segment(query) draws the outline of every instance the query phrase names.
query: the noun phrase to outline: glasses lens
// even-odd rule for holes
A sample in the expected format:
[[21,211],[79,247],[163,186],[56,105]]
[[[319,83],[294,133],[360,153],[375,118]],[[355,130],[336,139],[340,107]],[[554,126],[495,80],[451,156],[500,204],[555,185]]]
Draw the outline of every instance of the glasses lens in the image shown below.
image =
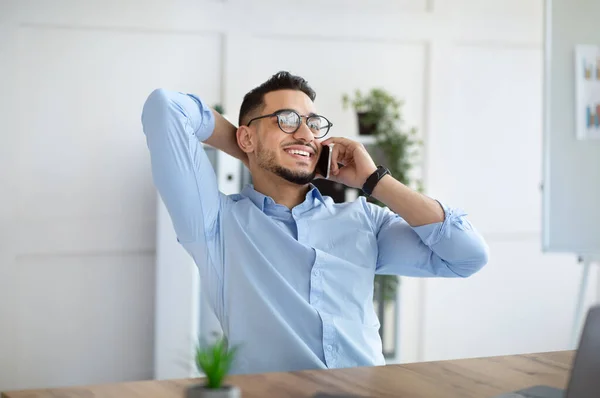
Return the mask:
[[300,123],[300,119],[299,115],[292,111],[286,111],[279,114],[278,115],[279,126],[283,131],[288,133],[292,133],[296,131]]
[[316,137],[321,137],[327,134],[330,127],[330,123],[324,117],[318,116],[312,116],[307,119],[307,124],[315,136]]

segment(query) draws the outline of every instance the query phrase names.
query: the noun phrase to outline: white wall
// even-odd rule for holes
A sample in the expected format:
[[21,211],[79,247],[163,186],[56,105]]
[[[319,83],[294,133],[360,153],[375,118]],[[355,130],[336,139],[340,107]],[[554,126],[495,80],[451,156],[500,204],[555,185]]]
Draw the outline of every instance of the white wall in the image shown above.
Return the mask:
[[148,160],[139,120],[142,103],[152,89],[159,86],[200,94],[211,102],[222,101],[234,121],[243,93],[282,67],[307,77],[318,93],[317,106],[336,123],[336,135],[356,135],[352,113],[341,108],[340,94],[381,84],[405,101],[406,122],[418,128],[427,144],[422,170],[428,192],[449,204],[465,208],[492,248],[490,266],[469,280],[403,280],[400,337],[401,361],[408,361],[499,354],[567,348],[579,271],[572,256],[542,255],[540,248],[540,205],[542,0],[380,0],[372,1],[310,0],[299,7],[293,1],[141,1],[9,0],[0,5],[0,68],[1,104],[0,211],[0,390],[151,378],[153,366],[154,266],[156,197],[151,182]]
[[223,39],[216,33],[190,33],[136,25],[136,18],[126,13],[151,15],[141,3],[71,2],[2,2],[2,31],[9,34],[8,40],[3,34],[0,64],[12,68],[2,76],[2,86],[8,85],[9,108],[2,108],[2,145],[10,156],[1,160],[8,186],[3,184],[0,218],[1,272],[0,389],[91,383],[152,378],[153,372],[156,194],[151,182],[146,144],[140,127],[140,112],[146,96],[157,86],[203,93],[211,101],[219,100],[221,67],[218,61]]

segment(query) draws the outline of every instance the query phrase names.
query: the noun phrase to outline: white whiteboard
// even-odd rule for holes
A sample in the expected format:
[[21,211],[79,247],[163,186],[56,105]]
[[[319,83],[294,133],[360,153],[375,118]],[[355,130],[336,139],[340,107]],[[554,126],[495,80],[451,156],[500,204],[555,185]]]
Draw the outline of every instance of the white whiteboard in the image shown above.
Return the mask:
[[545,66],[544,111],[543,220],[543,250],[551,252],[567,252],[577,254],[600,254],[600,139],[594,138],[584,140],[578,139],[576,117],[579,110],[576,99],[576,49],[578,45],[600,46],[600,0],[546,0],[545,5]]

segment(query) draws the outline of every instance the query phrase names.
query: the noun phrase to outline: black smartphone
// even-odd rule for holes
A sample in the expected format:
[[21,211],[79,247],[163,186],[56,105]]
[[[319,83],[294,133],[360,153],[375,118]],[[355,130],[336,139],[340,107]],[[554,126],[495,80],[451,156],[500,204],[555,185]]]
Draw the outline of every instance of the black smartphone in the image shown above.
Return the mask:
[[332,148],[333,144],[329,144],[331,145],[326,145],[322,146],[321,152],[318,159],[315,172],[320,175],[326,179],[328,179],[330,175]]

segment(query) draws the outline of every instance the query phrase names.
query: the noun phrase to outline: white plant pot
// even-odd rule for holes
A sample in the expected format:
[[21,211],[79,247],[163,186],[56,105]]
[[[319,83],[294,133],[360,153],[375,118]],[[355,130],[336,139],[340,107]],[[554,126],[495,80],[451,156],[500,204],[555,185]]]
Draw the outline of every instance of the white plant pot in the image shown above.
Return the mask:
[[224,386],[219,389],[213,389],[207,388],[203,385],[193,385],[186,389],[185,398],[241,398],[241,392],[239,388],[235,386],[229,385]]

